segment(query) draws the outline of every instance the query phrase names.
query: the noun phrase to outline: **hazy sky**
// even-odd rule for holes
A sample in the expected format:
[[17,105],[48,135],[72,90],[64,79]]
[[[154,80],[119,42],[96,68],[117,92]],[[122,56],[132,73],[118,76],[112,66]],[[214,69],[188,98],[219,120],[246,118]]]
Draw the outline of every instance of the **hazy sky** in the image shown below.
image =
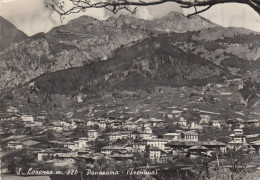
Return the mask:
[[[60,20],[58,15],[54,13],[50,10],[45,7],[43,0],[0,0],[0,15],[11,22],[17,27],[24,32],[29,35],[35,34],[39,32],[47,32],[53,27],[61,24]],[[260,16],[249,7],[245,5],[237,4],[233,4],[218,5],[207,11],[201,15],[210,20],[225,27],[230,26],[243,27],[254,30],[260,32]],[[157,18],[162,16],[173,10],[181,12],[186,13],[186,14],[194,10],[192,9],[183,11],[177,4],[173,3],[166,3],[164,4],[155,6],[147,7],[142,7],[138,9],[136,16],[141,17],[147,19]],[[85,13],[75,14],[71,16],[66,17],[66,20],[62,23],[65,23],[71,19],[78,17],[82,15],[89,15],[99,19],[105,19],[112,14],[107,12],[103,9],[88,9]]]

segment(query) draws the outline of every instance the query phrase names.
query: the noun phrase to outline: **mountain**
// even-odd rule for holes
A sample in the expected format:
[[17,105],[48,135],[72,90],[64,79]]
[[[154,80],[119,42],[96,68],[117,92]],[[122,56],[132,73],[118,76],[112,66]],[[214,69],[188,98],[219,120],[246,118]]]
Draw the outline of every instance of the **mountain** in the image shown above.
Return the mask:
[[[53,28],[51,31],[45,34],[41,33],[33,36],[18,44],[14,44],[3,52],[0,53],[0,87],[13,87],[28,81],[41,75],[48,72],[53,72],[74,67],[79,67],[94,61],[94,62],[107,59],[113,56],[114,51],[121,46],[130,46],[147,38],[153,34],[160,34],[165,32],[156,27],[165,27],[167,26],[170,31],[186,31],[191,29],[206,28],[211,27],[216,25],[198,16],[189,19],[179,13],[171,13],[167,16],[153,21],[147,21],[125,16],[118,18],[111,18],[101,21],[91,17],[85,16],[72,20],[68,24]],[[138,27],[138,23],[148,24],[147,28]],[[150,30],[149,27],[154,25],[155,28]],[[130,21],[135,21],[135,23],[127,23]],[[183,23],[183,27],[179,26]],[[200,24],[206,24],[204,26]]]
[[148,31],[156,33],[183,32],[189,31],[193,31],[210,28],[215,27],[220,27],[220,26],[198,15],[190,16],[192,17],[187,17],[183,14],[178,12],[173,11],[163,17],[151,20],[138,19],[136,18],[124,15],[122,15],[118,18],[131,25],[133,25],[132,26],[147,30]]
[[6,20],[2,17],[0,15],[0,52],[4,50],[4,49],[8,47],[13,43],[15,42],[19,42],[24,40],[29,37],[26,34],[19,30],[12,24]]
[[45,74],[34,80],[34,83],[41,92],[52,94],[64,94],[83,93],[87,94],[92,92],[97,93],[105,91],[114,91],[115,89],[130,90],[147,90],[152,89],[157,86],[170,86],[174,87],[200,85],[205,85],[210,82],[221,82],[226,77],[230,76],[229,72],[214,64],[204,59],[189,52],[185,52],[172,43],[175,41],[174,36],[163,35],[159,35],[156,37],[152,37],[130,47],[123,47],[117,50],[114,56],[106,61],[97,62],[81,67],[77,67],[51,73]]

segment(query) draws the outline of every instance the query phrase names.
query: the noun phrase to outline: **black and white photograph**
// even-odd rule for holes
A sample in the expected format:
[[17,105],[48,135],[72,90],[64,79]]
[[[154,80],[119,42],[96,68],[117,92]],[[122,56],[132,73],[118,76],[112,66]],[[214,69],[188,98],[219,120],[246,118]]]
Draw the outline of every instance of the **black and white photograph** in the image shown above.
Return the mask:
[[260,0],[0,0],[0,180],[260,180]]

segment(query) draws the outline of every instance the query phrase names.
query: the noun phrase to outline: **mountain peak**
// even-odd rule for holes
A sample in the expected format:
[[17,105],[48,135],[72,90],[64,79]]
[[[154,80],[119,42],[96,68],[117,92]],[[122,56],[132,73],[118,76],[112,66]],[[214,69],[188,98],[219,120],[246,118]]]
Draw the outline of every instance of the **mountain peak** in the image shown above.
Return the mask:
[[4,50],[6,48],[12,44],[12,43],[17,42],[24,40],[29,37],[26,34],[19,30],[11,23],[2,17],[0,15],[0,51]]

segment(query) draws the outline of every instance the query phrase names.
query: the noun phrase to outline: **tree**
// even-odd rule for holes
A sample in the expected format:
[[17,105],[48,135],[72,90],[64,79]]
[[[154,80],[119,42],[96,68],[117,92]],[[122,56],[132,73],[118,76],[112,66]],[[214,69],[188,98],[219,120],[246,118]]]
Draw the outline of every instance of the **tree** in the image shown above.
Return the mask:
[[[51,8],[57,12],[60,16],[67,15],[74,13],[78,13],[82,11],[85,11],[90,8],[104,8],[114,13],[116,13],[120,10],[124,9],[132,13],[136,13],[136,7],[141,6],[148,6],[162,4],[166,2],[174,2],[180,4],[182,8],[194,8],[194,13],[187,15],[189,16],[203,12],[218,4],[231,3],[237,3],[249,5],[252,8],[260,15],[260,0],[104,0],[100,1],[96,0],[71,0],[65,1],[72,5],[70,6],[66,5],[64,0],[44,0],[47,7]],[[202,7],[202,10],[197,10],[198,7]]]

